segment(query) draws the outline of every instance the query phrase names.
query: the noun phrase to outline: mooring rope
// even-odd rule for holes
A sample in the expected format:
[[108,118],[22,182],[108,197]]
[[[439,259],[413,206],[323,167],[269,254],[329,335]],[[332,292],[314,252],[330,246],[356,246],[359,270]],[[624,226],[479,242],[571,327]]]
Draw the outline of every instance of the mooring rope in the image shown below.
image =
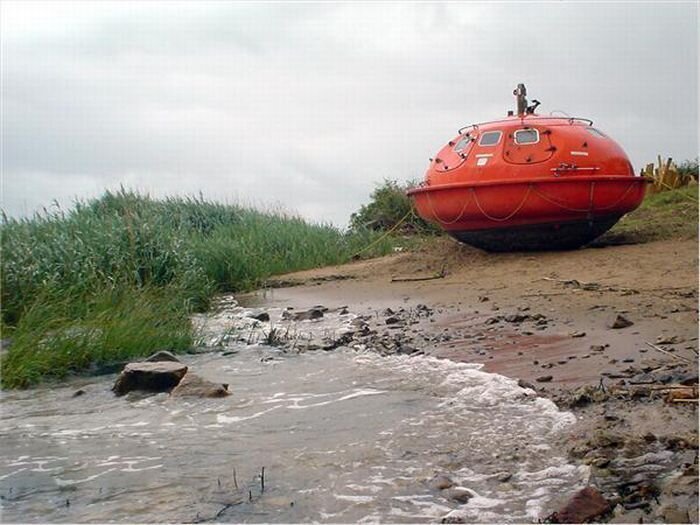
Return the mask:
[[413,214],[413,208],[411,208],[394,226],[372,242],[368,245],[357,252],[351,256],[351,259],[354,259],[358,256],[377,244],[398,228],[402,224]]
[[[679,187],[675,188],[667,184],[661,180],[652,177],[653,181],[653,185],[654,184],[658,183],[664,186],[668,189],[671,190],[675,190],[680,189],[683,187]],[[690,195],[685,195],[684,193],[683,197],[692,202],[697,206],[699,205],[698,200]]]

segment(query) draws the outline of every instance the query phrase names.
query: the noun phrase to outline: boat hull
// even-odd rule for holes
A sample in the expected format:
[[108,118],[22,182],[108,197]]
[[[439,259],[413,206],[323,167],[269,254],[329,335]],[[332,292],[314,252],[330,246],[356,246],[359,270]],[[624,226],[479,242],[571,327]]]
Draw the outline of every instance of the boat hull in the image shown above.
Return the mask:
[[646,179],[634,176],[579,176],[571,177],[448,184],[425,186],[408,191],[418,213],[423,218],[437,224],[452,236],[465,243],[490,251],[556,250],[577,248],[595,239],[614,225],[622,215],[635,209],[644,197]]
[[621,216],[613,215],[578,221],[548,223],[481,230],[465,231],[450,231],[449,234],[460,241],[486,251],[493,252],[528,251],[559,250],[569,250],[578,248],[592,241],[607,231],[618,222]]

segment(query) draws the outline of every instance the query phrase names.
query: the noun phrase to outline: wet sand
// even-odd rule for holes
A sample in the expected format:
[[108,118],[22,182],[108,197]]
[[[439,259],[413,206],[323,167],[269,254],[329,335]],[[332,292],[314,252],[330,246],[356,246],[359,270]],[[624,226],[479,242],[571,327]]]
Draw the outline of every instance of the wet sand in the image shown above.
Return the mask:
[[[614,522],[698,522],[698,425],[697,402],[667,402],[668,386],[697,385],[698,361],[698,244],[696,240],[670,240],[643,244],[528,254],[489,254],[440,238],[412,251],[374,260],[287,275],[271,280],[268,288],[238,298],[246,306],[277,307],[301,310],[320,305],[330,309],[344,307],[363,318],[366,328],[351,341],[385,353],[422,353],[469,363],[483,363],[485,370],[515,378],[576,415],[577,421],[560,442],[572,459],[591,466],[590,482],[612,503],[612,510],[599,519]],[[632,323],[628,327],[612,328],[619,315]]]

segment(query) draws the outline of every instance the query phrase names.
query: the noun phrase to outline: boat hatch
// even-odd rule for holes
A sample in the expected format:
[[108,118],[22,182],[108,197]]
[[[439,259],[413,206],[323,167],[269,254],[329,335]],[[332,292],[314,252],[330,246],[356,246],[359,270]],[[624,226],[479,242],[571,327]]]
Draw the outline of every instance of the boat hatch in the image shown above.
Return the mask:
[[550,139],[551,133],[548,129],[540,129],[533,127],[524,127],[508,133],[506,136],[503,153],[503,157],[506,162],[514,164],[532,164],[546,161],[551,158],[556,148],[553,147]]

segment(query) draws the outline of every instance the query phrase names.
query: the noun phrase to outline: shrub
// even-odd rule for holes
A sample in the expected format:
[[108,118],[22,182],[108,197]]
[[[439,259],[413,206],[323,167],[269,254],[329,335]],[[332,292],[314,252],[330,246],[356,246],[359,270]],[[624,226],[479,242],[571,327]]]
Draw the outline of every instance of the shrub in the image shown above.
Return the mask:
[[376,231],[385,231],[391,229],[408,214],[410,214],[403,224],[397,230],[402,233],[438,233],[439,229],[411,212],[412,204],[405,192],[416,184],[412,182],[400,183],[394,180],[385,179],[371,194],[369,203],[361,206],[359,210],[351,215],[350,222],[351,229],[355,231],[365,228]]

